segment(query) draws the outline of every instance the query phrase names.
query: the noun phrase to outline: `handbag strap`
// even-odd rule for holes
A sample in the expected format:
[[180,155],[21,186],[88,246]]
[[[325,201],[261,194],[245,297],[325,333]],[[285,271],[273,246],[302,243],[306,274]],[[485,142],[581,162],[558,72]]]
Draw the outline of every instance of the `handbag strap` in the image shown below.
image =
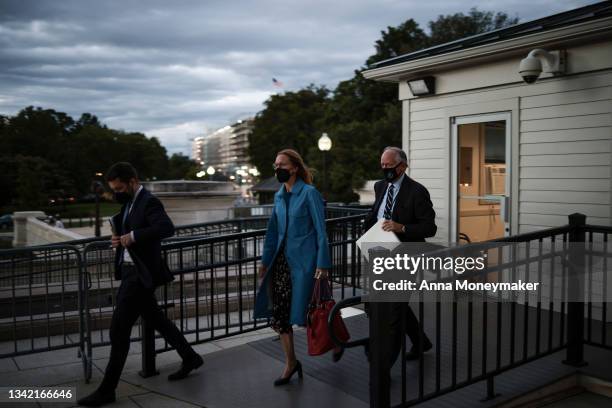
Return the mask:
[[321,286],[320,293],[320,298],[328,300],[329,299],[333,299],[333,295],[330,283],[327,277],[322,279],[318,279],[323,281],[320,286]]
[[315,305],[319,303],[320,301],[320,279],[316,279],[315,282],[312,293],[311,298],[311,305]]
[[331,289],[329,282],[327,278],[320,278],[315,280],[315,282],[311,298],[311,304],[317,305],[320,304],[322,299],[332,299],[333,297]]

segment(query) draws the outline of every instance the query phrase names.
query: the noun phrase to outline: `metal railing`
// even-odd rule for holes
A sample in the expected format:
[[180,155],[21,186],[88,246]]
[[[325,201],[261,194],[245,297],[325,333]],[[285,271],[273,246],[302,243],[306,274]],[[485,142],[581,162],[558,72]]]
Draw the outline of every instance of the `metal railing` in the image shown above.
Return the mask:
[[[114,252],[108,240],[87,239],[60,244],[0,251],[0,299],[2,306],[0,313],[0,357],[6,357],[72,347],[76,347],[83,362],[86,381],[91,377],[93,348],[110,344],[109,327],[116,301],[115,297],[119,282],[114,280]],[[162,244],[163,255],[175,277],[174,281],[157,289],[156,294],[161,306],[193,345],[267,327],[268,321],[256,321],[253,317],[253,308],[257,283],[257,262],[261,256],[267,218],[238,219],[227,223],[208,223],[182,227],[186,235],[164,240]],[[364,214],[326,220],[334,269],[330,274],[342,296],[355,293],[351,286],[358,283],[359,259],[356,255],[355,241],[361,233]],[[139,321],[131,341],[143,341],[143,375],[154,372],[155,354],[169,349],[168,345],[156,342],[152,330]]]
[[183,225],[175,229],[175,237],[198,236],[216,236],[266,228],[269,217],[263,216],[257,217],[238,218],[227,220]]
[[[89,227],[93,227],[95,223],[95,217],[89,216],[90,217],[67,218],[60,218],[65,228],[76,228]],[[109,217],[105,217],[100,221],[103,223]]]
[[0,343],[3,347],[0,351],[0,358],[77,347],[79,357],[82,359],[86,377],[91,375],[91,365],[87,358],[87,343],[84,336],[87,330],[86,316],[82,313],[86,304],[86,293],[81,252],[76,245],[53,245],[0,251]]
[[[354,215],[364,214],[368,212],[371,208],[362,206],[342,205],[335,203],[325,203],[325,215],[326,219],[337,218]],[[272,213],[273,208],[273,204],[266,204],[262,205],[258,205],[234,207],[231,209],[233,214],[229,218],[239,218],[260,217],[269,218]]]
[[[269,322],[254,319],[253,313],[257,284],[257,265],[260,258],[265,236],[265,229],[213,237],[201,238],[179,242],[169,242],[163,245],[163,251],[172,272],[176,278],[174,282],[161,288],[159,294],[160,303],[187,338],[191,345],[211,341],[268,327]],[[348,291],[354,295],[357,288],[360,265],[355,242],[361,234],[365,215],[354,215],[326,221],[333,268],[330,273],[330,279],[342,299]],[[165,343],[156,348],[153,331],[146,324],[141,328],[143,356],[141,375],[148,376],[156,374],[155,354],[172,349]]]
[[[268,220],[272,212],[273,205],[257,205],[259,206],[237,207],[233,207],[235,213],[241,217],[233,217],[223,220],[189,224],[177,226],[175,229],[175,237],[198,236],[214,236],[234,233],[266,228]],[[326,219],[338,218],[355,215],[366,214],[368,209],[357,207],[334,205],[325,206],[325,213]],[[67,228],[72,228],[76,226],[93,226],[95,222],[95,218],[91,218],[69,219],[65,219],[64,226]],[[107,236],[96,237],[64,242],[64,244],[80,246],[92,242],[109,240],[111,236]]]
[[[492,264],[482,272],[465,274],[461,277],[482,282],[495,282],[501,274],[544,282],[546,289],[543,297],[541,290],[535,299],[525,294],[513,299],[491,302],[488,294],[456,293],[453,302],[439,302],[424,301],[417,292],[411,304],[421,326],[432,338],[433,350],[425,356],[422,352],[415,365],[401,358],[401,386],[390,384],[390,347],[389,328],[392,303],[369,303],[370,338],[349,345],[368,345],[370,362],[370,403],[372,407],[411,406],[481,381],[486,383],[485,399],[495,399],[494,378],[501,373],[565,349],[567,354],[564,363],[574,366],[583,365],[584,343],[611,349],[612,324],[606,322],[609,304],[607,292],[610,254],[608,243],[612,227],[585,225],[585,215],[574,214],[569,217],[570,225],[496,240],[495,250],[478,243],[458,247],[456,251],[464,251],[469,248],[487,253]],[[559,290],[563,293],[580,292],[584,287],[588,297],[584,300],[559,298],[552,293]],[[590,301],[595,284],[600,287],[599,304]],[[603,270],[603,282],[594,281],[594,265]],[[573,251],[569,243],[585,243],[585,251]],[[401,333],[405,333],[405,317],[406,309],[402,309]],[[354,304],[355,300],[348,300],[337,305],[335,313],[347,304]],[[575,273],[574,265],[585,265],[584,274]],[[406,352],[406,336],[402,335],[401,356]],[[443,249],[447,255],[452,255],[455,249]],[[554,271],[543,278],[543,270]]]

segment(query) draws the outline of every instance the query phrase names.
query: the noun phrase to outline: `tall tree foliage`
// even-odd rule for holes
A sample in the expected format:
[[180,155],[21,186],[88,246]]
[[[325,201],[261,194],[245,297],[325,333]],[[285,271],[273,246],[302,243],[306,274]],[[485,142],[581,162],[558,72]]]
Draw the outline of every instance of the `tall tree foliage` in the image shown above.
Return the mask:
[[191,169],[179,160],[168,160],[166,150],[155,137],[147,138],[143,133],[132,133],[111,129],[101,123],[95,115],[84,112],[77,121],[65,113],[49,109],[30,107],[25,108],[14,116],[0,116],[0,192],[0,207],[10,206],[9,210],[18,209],[34,209],[44,205],[50,197],[83,195],[88,193],[95,173],[105,172],[112,163],[119,161],[129,161],[137,168],[142,179],[184,178]]
[[328,197],[330,201],[352,202],[358,198],[353,190],[362,187],[365,180],[381,178],[379,160],[380,153],[384,147],[391,145],[401,146],[401,106],[398,100],[397,84],[378,82],[365,79],[361,72],[377,62],[450,41],[508,26],[518,22],[518,18],[510,18],[504,13],[483,12],[473,8],[468,14],[458,13],[439,17],[428,24],[430,33],[426,33],[412,18],[396,27],[387,27],[375,43],[375,53],[366,59],[363,66],[356,70],[352,78],[339,83],[331,94],[326,91],[315,104],[296,103],[296,98],[305,91],[311,92],[317,88],[312,85],[303,90],[272,96],[265,104],[265,108],[257,117],[250,148],[251,162],[260,169],[264,177],[273,175],[269,164],[274,160],[273,154],[283,147],[289,144],[305,155],[308,163],[315,171],[315,184],[323,190],[323,155],[317,148],[317,141],[322,132],[327,132],[332,139],[334,145],[326,158]]
[[258,168],[264,178],[273,175],[272,165],[275,158],[274,154],[284,148],[292,148],[303,154],[318,138],[329,100],[329,91],[324,87],[317,87],[312,85],[298,91],[271,96],[265,103],[266,108],[255,117],[253,131],[249,136],[249,154],[252,159],[252,163]]

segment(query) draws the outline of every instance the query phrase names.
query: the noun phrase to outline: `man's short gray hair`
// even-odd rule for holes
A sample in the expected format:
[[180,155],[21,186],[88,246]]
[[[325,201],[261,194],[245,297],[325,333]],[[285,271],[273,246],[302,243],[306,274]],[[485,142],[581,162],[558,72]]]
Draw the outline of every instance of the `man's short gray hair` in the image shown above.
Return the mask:
[[396,154],[397,160],[403,163],[408,163],[407,156],[406,154],[401,148],[393,146],[387,146],[383,151],[383,153],[390,150],[396,152]]

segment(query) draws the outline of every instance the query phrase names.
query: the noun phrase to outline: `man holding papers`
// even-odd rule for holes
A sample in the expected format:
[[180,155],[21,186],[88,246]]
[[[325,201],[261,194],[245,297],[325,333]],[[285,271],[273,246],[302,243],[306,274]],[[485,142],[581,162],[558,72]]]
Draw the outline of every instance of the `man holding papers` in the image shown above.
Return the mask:
[[366,229],[371,228],[381,218],[385,219],[383,226],[384,231],[393,231],[401,242],[424,242],[426,237],[433,237],[438,229],[435,223],[435,214],[428,190],[422,185],[409,177],[404,173],[407,168],[407,157],[404,151],[396,147],[386,147],[381,157],[381,165],[385,179],[377,182],[374,187],[375,191],[375,202],[371,212],[365,222]]
[[[374,187],[375,191],[375,202],[365,222],[366,229],[375,228],[381,228],[385,231],[393,232],[401,242],[424,242],[426,237],[433,237],[438,229],[435,223],[435,214],[428,190],[422,185],[405,174],[407,167],[407,154],[398,147],[386,147],[383,152],[381,158],[381,165],[384,175],[384,179],[377,182]],[[393,338],[393,345],[391,353],[391,365],[393,365],[399,353],[402,339],[400,331],[401,324],[400,320],[402,307],[406,307],[406,320],[405,324],[406,332],[412,343],[412,348],[406,355],[406,360],[414,360],[420,357],[419,350],[425,352],[432,348],[432,344],[425,333],[419,333],[419,323],[414,313],[406,303],[396,303],[393,307],[392,323],[390,328]],[[419,344],[422,338],[424,343]]]

